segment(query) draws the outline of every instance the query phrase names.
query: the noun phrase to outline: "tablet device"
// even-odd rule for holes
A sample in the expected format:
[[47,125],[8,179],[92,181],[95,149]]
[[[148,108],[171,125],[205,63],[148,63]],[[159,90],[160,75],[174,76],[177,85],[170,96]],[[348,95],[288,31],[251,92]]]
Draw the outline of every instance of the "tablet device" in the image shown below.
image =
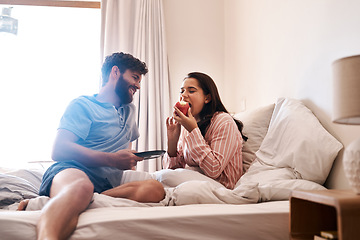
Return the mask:
[[148,151],[133,153],[137,156],[145,158],[144,159],[144,160],[148,159],[157,158],[163,156],[165,152],[164,150],[156,150],[152,151]]

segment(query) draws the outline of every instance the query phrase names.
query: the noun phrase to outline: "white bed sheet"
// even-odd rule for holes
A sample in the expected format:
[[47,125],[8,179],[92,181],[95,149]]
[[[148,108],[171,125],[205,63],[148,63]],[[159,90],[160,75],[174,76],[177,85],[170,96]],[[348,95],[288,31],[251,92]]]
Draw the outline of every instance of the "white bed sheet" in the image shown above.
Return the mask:
[[[234,205],[226,204],[208,204],[177,206],[145,207],[137,207],[101,208],[89,209],[80,215],[78,225],[76,230],[70,239],[74,240],[83,239],[129,239],[133,240],[142,239],[170,239],[174,240],[187,239],[198,239],[216,240],[220,239],[273,240],[289,239],[289,201],[273,201],[253,204]],[[27,239],[35,239],[35,235],[36,223],[40,215],[40,211],[27,211],[23,212],[9,211],[0,211],[0,233],[1,239],[10,239],[14,240]]]

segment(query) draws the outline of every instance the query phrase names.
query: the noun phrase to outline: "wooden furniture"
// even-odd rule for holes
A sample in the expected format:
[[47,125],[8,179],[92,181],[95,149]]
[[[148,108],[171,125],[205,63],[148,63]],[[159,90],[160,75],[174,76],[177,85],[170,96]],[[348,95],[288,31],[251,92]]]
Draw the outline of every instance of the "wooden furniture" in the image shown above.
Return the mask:
[[360,196],[350,190],[337,190],[334,189],[330,190],[298,191],[293,191],[290,200],[290,238],[294,240],[307,239],[314,239],[314,235],[319,235],[320,231],[329,230],[337,230],[338,232],[339,240],[347,240],[360,239]]

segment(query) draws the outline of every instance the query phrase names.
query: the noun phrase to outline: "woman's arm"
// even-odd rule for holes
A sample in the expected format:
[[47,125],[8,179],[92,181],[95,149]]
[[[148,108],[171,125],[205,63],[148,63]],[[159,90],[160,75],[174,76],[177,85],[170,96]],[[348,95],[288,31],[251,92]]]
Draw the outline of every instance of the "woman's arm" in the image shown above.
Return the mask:
[[163,158],[163,168],[172,169],[180,168],[184,168],[186,164],[184,160],[183,153],[183,148],[182,143],[183,145],[182,137],[180,137],[179,142],[179,143],[177,146],[175,157],[174,155],[170,155],[167,151]]
[[[233,119],[228,114],[219,114],[209,128],[207,132],[212,135],[207,137],[208,139],[208,143],[204,138],[198,128],[194,129],[184,140],[186,145],[189,149],[191,159],[187,158],[186,159],[188,165],[198,165],[206,175],[214,179],[218,178],[223,172],[228,165],[230,160],[234,158],[234,155],[237,150],[242,147],[242,138]],[[239,161],[235,167],[240,169],[242,166],[241,159],[239,156]]]
[[[178,122],[174,120],[174,116],[166,118],[167,136],[167,151],[163,158],[163,167],[166,168],[172,169],[181,168],[185,167],[185,163],[183,160],[181,142],[178,145],[181,132],[181,126]],[[179,145],[179,150],[178,148]]]
[[179,155],[174,157],[171,157],[166,153],[163,158],[163,168],[165,169],[169,169],[184,168],[186,164],[183,160],[183,157]]

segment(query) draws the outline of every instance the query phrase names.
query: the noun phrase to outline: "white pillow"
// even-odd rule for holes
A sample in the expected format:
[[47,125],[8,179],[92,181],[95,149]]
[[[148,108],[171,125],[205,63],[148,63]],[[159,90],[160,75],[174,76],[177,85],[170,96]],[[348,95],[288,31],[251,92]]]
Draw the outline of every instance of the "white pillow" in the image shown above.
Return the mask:
[[272,104],[259,108],[250,112],[237,113],[233,117],[239,120],[244,124],[243,130],[243,134],[248,137],[248,141],[244,142],[242,151],[243,167],[243,171],[246,172],[253,161],[256,157],[255,153],[259,148],[267,132],[270,121],[275,105],[276,104]]
[[301,175],[301,178],[318,183],[322,185],[325,181],[330,171],[334,160],[338,153],[343,148],[342,144],[326,131],[319,121],[309,109],[299,100],[282,98],[278,100],[273,113],[267,134],[264,139],[256,155],[260,162],[273,166],[282,168],[291,168],[296,172]]

